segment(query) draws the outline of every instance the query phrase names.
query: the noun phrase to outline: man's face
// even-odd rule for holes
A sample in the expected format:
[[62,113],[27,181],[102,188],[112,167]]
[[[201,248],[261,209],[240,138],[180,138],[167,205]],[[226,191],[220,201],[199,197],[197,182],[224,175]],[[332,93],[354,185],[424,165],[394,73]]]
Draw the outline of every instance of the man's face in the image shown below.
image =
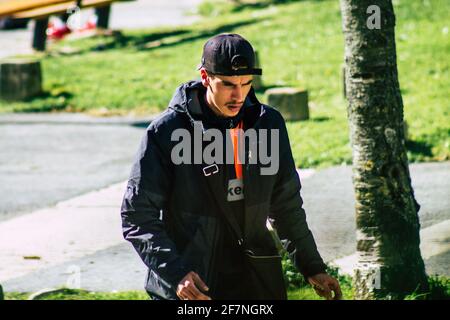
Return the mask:
[[226,76],[216,75],[210,76],[205,69],[201,68],[202,83],[207,89],[207,99],[208,103],[216,114],[225,117],[232,117],[238,114],[239,110],[241,109],[246,98],[250,90],[253,77],[252,75],[232,76]]

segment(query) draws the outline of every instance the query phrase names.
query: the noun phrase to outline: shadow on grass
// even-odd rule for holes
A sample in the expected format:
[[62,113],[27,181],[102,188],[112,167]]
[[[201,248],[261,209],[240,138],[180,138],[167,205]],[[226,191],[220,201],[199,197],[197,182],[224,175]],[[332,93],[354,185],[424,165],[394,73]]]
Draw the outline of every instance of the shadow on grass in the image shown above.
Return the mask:
[[56,98],[60,98],[69,99],[73,97],[73,94],[67,91],[59,91],[56,93],[48,91],[43,91],[43,92],[37,95],[24,100],[24,102],[30,102],[35,99],[39,99]]
[[149,34],[139,35],[124,35],[120,33],[113,34],[108,42],[98,44],[89,48],[71,53],[65,55],[78,55],[83,53],[92,52],[105,51],[113,49],[118,49],[126,47],[136,48],[138,50],[147,51],[164,47],[171,47],[201,39],[206,39],[220,33],[224,33],[231,32],[237,28],[259,22],[262,19],[251,19],[243,21],[222,25],[209,30],[198,31],[187,29],[183,29],[167,32],[157,32]]
[[432,146],[424,142],[416,141],[412,141],[408,140],[407,142],[406,140],[406,147],[408,151],[415,155],[420,155],[428,157],[430,157],[433,155],[432,152]]
[[137,44],[135,45],[138,50],[151,50],[157,48],[170,47],[182,44],[187,42],[191,42],[196,41],[201,39],[205,39],[209,38],[217,34],[224,33],[228,33],[233,31],[234,29],[252,24],[257,22],[261,19],[252,19],[236,23],[226,24],[210,30],[206,30],[198,33],[192,31],[190,35],[184,37],[180,37],[176,38],[171,41],[164,41],[149,43],[149,42]]
[[[65,91],[60,91],[56,93],[45,91],[38,95],[28,98],[22,101],[23,102],[29,104],[25,107],[19,107],[14,109],[13,111],[19,113],[42,112],[61,111],[66,109],[69,103],[69,100],[73,97],[72,93]],[[41,102],[38,100],[44,100]]]
[[256,90],[255,89],[255,93],[263,95],[267,90],[275,88],[280,88],[287,87],[287,85],[262,85],[261,87]]
[[317,117],[311,118],[308,120],[315,122],[324,122],[332,120],[332,118],[324,116],[322,117]]
[[115,34],[110,42],[96,45],[84,51],[103,51],[113,49],[119,49],[125,47],[139,47],[145,45],[146,43],[160,41],[164,39],[190,33],[192,31],[185,29],[178,30],[167,32],[157,32],[149,34],[141,35],[137,36],[131,35],[124,35],[120,33]]
[[246,9],[263,9],[275,4],[280,4],[279,1],[265,1],[265,2],[245,3],[240,3],[235,5],[231,11],[232,12],[236,13],[242,11]]
[[66,109],[67,105],[66,103],[50,103],[43,106],[35,106],[37,107],[32,106],[24,108],[16,109],[12,110],[16,113],[40,113],[45,112],[62,111]]
[[[235,5],[231,11],[232,12],[239,12],[246,9],[262,9],[275,5],[279,5],[296,2],[310,2],[311,0],[269,0],[253,2],[245,3],[246,2],[241,2],[237,0]],[[313,0],[315,2],[328,1],[326,0]]]

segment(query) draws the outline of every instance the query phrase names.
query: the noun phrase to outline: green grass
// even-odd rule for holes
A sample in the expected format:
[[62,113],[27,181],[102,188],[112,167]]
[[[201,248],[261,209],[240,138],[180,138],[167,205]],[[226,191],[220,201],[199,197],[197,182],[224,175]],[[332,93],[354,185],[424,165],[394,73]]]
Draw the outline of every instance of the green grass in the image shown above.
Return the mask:
[[[41,300],[149,300],[148,295],[143,291],[105,292],[93,292],[82,290],[66,289],[62,288],[57,292],[45,294],[38,299]],[[323,300],[324,298],[319,297],[301,274],[299,273],[285,254],[282,261],[284,273],[285,281],[287,285],[288,297],[289,300]],[[404,298],[407,300],[450,300],[450,277],[433,275],[428,278],[429,286],[429,291],[421,294],[414,292]],[[334,267],[328,267],[327,273],[339,280],[344,300],[350,300],[354,299],[354,291],[351,277],[349,276],[340,274],[338,268]],[[5,292],[5,300],[27,300],[31,293]]]
[[[135,291],[113,292],[94,292],[83,290],[69,289],[65,289],[55,293],[50,293],[37,300],[149,300],[149,297],[145,291]],[[27,300],[30,295],[29,293],[5,293],[5,300]]]
[[[309,90],[311,121],[288,122],[288,127],[295,160],[298,167],[319,167],[351,163],[351,152],[346,114],[346,102],[342,95],[341,66],[343,62],[343,35],[341,29],[341,19],[338,1],[302,1],[270,6],[267,0],[259,4],[233,7],[228,4],[203,4],[199,11],[210,16],[192,26],[177,28],[163,28],[135,31],[124,31],[123,36],[102,36],[74,41],[67,40],[51,47],[50,54],[41,56],[44,78],[45,95],[22,103],[0,103],[0,110],[4,112],[51,111],[78,111],[96,114],[154,113],[164,110],[177,84],[197,77],[195,66],[199,63],[202,47],[207,38],[219,32],[237,32],[249,39],[258,51],[264,74],[263,80],[266,87],[281,86],[302,87]],[[450,2],[445,0],[395,0],[397,23],[396,32],[399,76],[411,141],[407,144],[410,161],[441,161],[450,159],[450,109],[448,98],[450,84],[448,56],[450,52],[448,15]],[[66,54],[61,53],[65,46],[78,52]],[[264,93],[258,92],[260,99],[265,102]]]
[[425,293],[420,294],[415,292],[405,297],[405,300],[450,300],[450,278],[442,276],[435,275],[428,278],[429,286],[429,291]]
[[[57,293],[49,293],[38,300],[149,300],[148,295],[143,291],[106,292],[92,292],[84,290],[64,289]],[[424,294],[413,293],[404,298],[406,300],[450,300],[450,277],[434,276],[429,278],[430,290]],[[310,286],[304,283],[300,285],[297,283],[293,284],[291,283],[288,290],[288,300],[323,300],[323,298],[319,297]],[[354,292],[351,283],[351,278],[340,276],[332,272],[330,273],[338,277],[342,291],[344,300],[352,300],[354,297]],[[27,300],[31,293],[5,292],[5,300]]]
[[[143,291],[129,291],[113,293],[105,292],[91,292],[83,290],[65,289],[63,292],[47,295],[38,300],[149,300],[149,296]],[[321,298],[316,295],[313,289],[309,288],[299,288],[301,289],[289,290],[288,295],[289,300],[320,300]],[[27,300],[30,294],[28,293],[5,293],[5,300]]]

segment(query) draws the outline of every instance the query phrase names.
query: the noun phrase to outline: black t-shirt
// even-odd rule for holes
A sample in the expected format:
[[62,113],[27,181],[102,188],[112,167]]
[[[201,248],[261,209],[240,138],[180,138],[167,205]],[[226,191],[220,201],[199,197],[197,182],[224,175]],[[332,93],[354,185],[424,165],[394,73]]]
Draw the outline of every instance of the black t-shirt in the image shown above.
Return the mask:
[[[225,230],[222,240],[222,255],[219,255],[219,258],[217,262],[217,269],[220,275],[225,275],[240,273],[243,271],[244,262],[241,248],[239,248],[234,237],[233,236],[228,223],[224,222]],[[202,111],[202,121],[207,122],[212,127],[219,129],[224,135],[226,129],[235,128],[243,118],[243,109],[234,117],[226,118],[217,116],[209,107],[205,99],[205,91],[199,91],[199,96],[198,96]],[[244,233],[245,208],[243,198],[242,200],[229,201],[230,206],[241,229]],[[229,182],[231,180],[236,179],[235,164],[226,164],[223,166],[224,170],[224,182],[225,190],[228,190]]]

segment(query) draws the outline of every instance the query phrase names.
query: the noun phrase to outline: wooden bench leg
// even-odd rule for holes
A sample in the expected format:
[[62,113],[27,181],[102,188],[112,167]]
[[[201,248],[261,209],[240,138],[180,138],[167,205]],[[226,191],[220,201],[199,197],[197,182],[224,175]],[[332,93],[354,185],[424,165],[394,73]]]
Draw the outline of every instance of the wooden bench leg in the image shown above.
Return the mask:
[[108,6],[99,7],[95,9],[95,10],[97,17],[97,27],[100,28],[107,29],[109,24],[109,20],[111,5],[106,5]]
[[48,26],[48,22],[49,18],[48,17],[44,18],[35,20],[34,33],[33,38],[33,42],[32,46],[34,50],[41,51],[45,51],[46,45],[46,41],[47,37],[46,32]]

